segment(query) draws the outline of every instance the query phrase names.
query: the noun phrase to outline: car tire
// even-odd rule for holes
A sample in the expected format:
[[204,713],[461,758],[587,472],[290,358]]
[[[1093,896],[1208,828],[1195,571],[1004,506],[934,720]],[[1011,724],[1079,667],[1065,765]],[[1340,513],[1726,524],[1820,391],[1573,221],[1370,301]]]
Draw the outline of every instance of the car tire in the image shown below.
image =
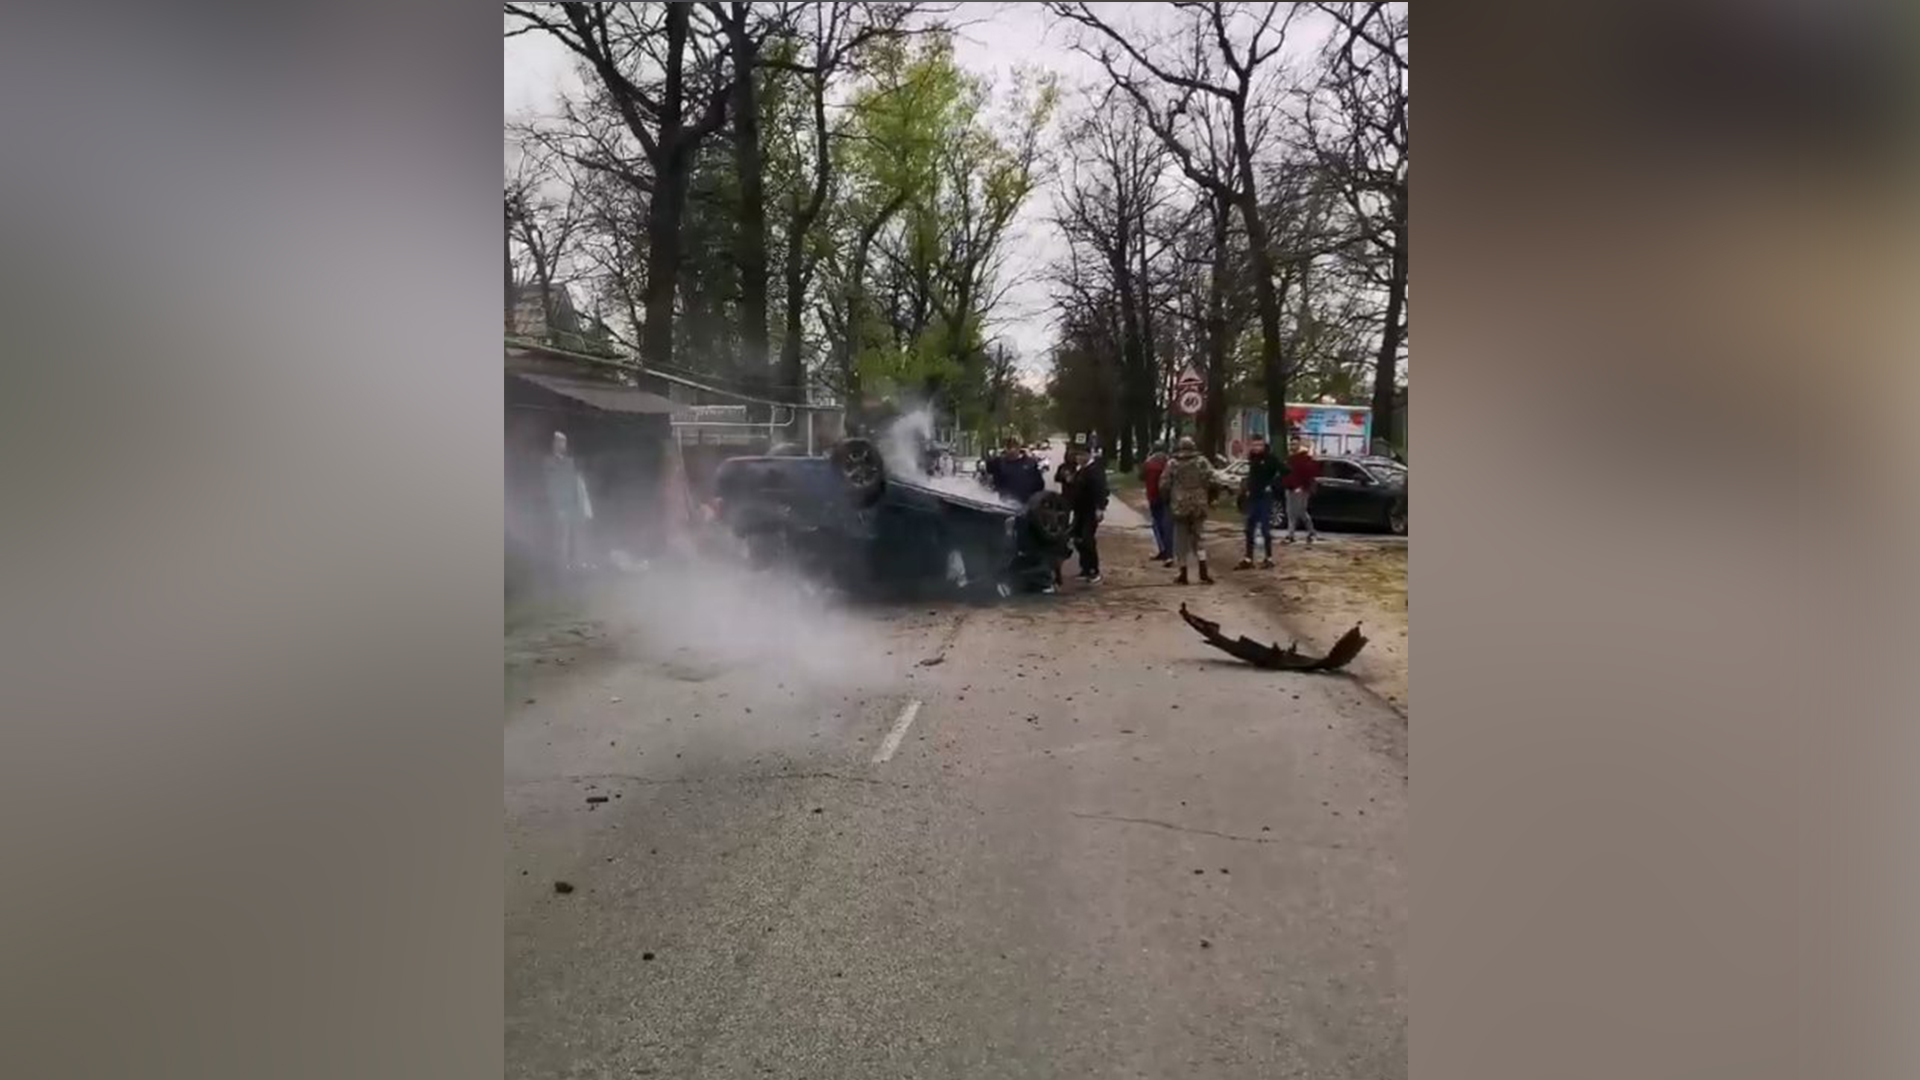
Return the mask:
[[1071,508],[1065,497],[1058,492],[1043,491],[1031,496],[1024,509],[1024,519],[1036,538],[1045,546],[1057,545],[1067,539],[1071,531]]
[[832,451],[831,460],[843,479],[856,505],[864,507],[871,505],[878,500],[884,491],[886,482],[884,462],[876,446],[868,440],[853,437],[840,443]]
[[1408,533],[1408,508],[1404,501],[1390,504],[1384,518],[1384,525],[1391,535],[1405,537]]

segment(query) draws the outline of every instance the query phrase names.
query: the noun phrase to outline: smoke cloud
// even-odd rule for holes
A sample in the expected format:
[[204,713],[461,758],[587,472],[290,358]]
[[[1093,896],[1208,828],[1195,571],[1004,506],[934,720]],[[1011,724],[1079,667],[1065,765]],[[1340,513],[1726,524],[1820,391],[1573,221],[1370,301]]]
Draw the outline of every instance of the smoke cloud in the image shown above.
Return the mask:
[[888,425],[878,443],[890,476],[947,493],[972,499],[997,503],[1018,510],[1019,505],[1004,498],[971,475],[932,476],[923,467],[922,448],[934,440],[935,426],[931,408],[924,406],[901,415]]

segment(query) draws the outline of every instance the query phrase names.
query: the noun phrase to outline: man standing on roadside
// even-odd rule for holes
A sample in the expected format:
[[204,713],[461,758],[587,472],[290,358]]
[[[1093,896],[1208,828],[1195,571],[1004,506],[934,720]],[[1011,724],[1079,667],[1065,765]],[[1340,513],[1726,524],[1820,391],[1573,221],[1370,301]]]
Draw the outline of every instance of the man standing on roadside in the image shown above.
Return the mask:
[[1310,545],[1317,539],[1317,532],[1308,509],[1320,472],[1320,466],[1305,440],[1296,439],[1292,453],[1287,460],[1283,484],[1285,489],[1286,533],[1283,540],[1284,545],[1293,543],[1295,530],[1303,520],[1306,532],[1306,543]]
[[1035,494],[1045,489],[1046,481],[1036,462],[1026,451],[1017,438],[1008,438],[1005,444],[1005,449],[990,471],[991,482],[994,489],[1006,498],[1023,505]]
[[1260,532],[1263,542],[1262,569],[1272,569],[1274,565],[1272,558],[1273,547],[1272,524],[1275,490],[1285,468],[1271,451],[1264,436],[1255,433],[1249,444],[1248,465],[1244,479],[1243,502],[1245,509],[1245,555],[1235,568],[1245,570],[1253,567],[1255,529]]
[[1149,506],[1151,524],[1156,550],[1153,560],[1169,567],[1173,560],[1171,527],[1167,501],[1161,483],[1168,461],[1168,456],[1162,449],[1155,449],[1142,466],[1142,475]]
[[585,482],[570,451],[568,437],[563,432],[555,431],[552,436],[550,452],[543,464],[545,487],[553,522],[556,562],[561,573],[566,574],[582,567],[585,562],[586,539],[584,534],[593,516]]
[[1088,584],[1100,584],[1102,579],[1097,541],[1097,532],[1109,500],[1109,490],[1103,462],[1098,458],[1089,459],[1085,447],[1076,444],[1067,450],[1067,463],[1062,466],[1063,470],[1071,467],[1066,486],[1066,494],[1072,509],[1073,532],[1080,565],[1080,578]]
[[1198,563],[1199,580],[1204,584],[1211,584],[1202,534],[1209,503],[1208,482],[1212,472],[1211,466],[1198,451],[1192,437],[1182,437],[1162,477],[1162,486],[1167,495],[1173,526],[1175,561],[1180,569],[1175,584],[1189,585],[1188,564],[1190,557]]

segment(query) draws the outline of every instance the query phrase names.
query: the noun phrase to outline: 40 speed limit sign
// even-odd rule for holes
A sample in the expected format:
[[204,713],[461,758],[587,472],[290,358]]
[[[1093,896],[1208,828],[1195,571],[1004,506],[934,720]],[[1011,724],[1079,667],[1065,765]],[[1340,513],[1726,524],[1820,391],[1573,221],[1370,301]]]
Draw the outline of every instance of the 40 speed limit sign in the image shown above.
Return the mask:
[[1203,409],[1205,402],[1204,383],[1198,373],[1189,368],[1177,380],[1174,388],[1173,405],[1176,412],[1188,416],[1197,416]]

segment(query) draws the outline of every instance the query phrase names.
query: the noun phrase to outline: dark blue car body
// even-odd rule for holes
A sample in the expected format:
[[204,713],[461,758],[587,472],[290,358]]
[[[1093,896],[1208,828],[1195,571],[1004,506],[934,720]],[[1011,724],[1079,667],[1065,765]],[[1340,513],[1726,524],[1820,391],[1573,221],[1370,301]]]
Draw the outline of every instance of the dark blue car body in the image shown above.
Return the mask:
[[1025,507],[1008,506],[983,487],[978,496],[934,488],[892,475],[867,483],[850,482],[845,465],[831,457],[736,457],[723,462],[714,478],[723,522],[746,542],[755,561],[787,560],[848,583],[907,584],[950,580],[954,555],[958,554],[968,584],[1022,587],[1050,582],[1055,558],[1064,556],[1065,509],[1055,494],[1043,493]]

